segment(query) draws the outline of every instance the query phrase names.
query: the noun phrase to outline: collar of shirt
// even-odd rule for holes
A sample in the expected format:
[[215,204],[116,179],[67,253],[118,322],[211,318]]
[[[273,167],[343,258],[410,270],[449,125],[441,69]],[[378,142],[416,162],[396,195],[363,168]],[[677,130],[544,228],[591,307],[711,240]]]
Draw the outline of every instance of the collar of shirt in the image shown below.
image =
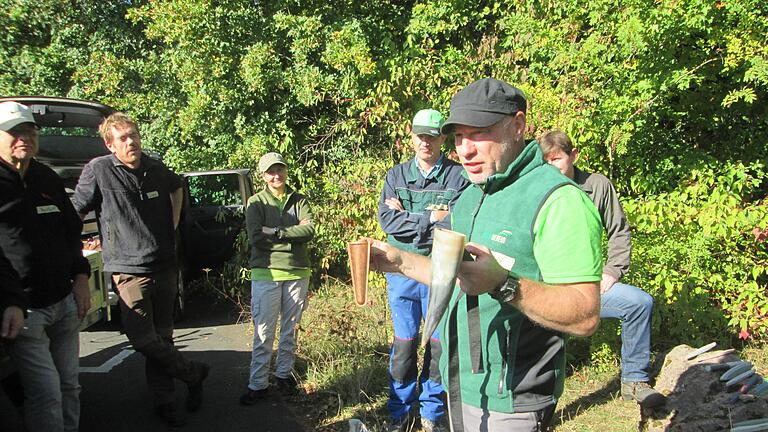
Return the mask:
[[418,162],[418,160],[414,159],[414,162],[416,165],[420,174],[421,174],[423,178],[428,179],[432,178],[432,177],[436,176],[442,167],[444,158],[444,155],[441,154],[438,160],[435,164],[430,170],[426,171],[423,170]]

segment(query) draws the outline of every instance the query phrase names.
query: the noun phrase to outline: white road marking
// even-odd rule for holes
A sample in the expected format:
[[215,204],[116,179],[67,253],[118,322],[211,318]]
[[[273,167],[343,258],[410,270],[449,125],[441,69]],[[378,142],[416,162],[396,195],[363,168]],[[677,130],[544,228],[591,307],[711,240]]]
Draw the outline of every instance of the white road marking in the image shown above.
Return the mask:
[[125,349],[101,365],[97,367],[80,367],[79,369],[80,373],[108,373],[116,366],[123,362],[127,358],[135,352],[134,350],[130,349]]

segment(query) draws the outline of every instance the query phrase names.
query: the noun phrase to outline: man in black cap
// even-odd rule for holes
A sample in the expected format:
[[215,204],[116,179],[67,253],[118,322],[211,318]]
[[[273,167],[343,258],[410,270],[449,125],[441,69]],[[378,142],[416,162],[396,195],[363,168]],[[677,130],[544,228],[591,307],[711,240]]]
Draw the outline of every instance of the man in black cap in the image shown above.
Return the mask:
[[[449,117],[442,128],[442,133],[454,133],[457,152],[472,184],[459,197],[450,218],[452,229],[466,235],[469,241],[465,249],[474,259],[464,262],[459,269],[458,282],[439,328],[443,342],[440,372],[448,394],[450,415],[453,431],[538,431],[547,429],[563,387],[565,372],[565,334],[587,336],[594,332],[599,322],[599,283],[601,275],[600,218],[593,204],[583,192],[557,170],[544,163],[540,148],[535,141],[525,143],[526,99],[520,90],[496,79],[486,78],[470,84],[452,98]],[[381,271],[399,272],[419,281],[428,282],[432,271],[429,258],[407,253],[382,242],[374,241],[372,251],[373,266]]]

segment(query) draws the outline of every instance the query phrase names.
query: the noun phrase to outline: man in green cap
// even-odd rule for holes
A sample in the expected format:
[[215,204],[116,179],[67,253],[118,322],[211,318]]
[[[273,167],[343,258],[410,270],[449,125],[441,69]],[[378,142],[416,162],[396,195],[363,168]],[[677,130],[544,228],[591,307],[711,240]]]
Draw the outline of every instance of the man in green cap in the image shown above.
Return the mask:
[[[387,174],[379,205],[379,222],[390,243],[404,250],[427,256],[431,251],[434,225],[447,216],[457,198],[469,183],[462,175],[462,166],[442,155],[441,148],[447,137],[439,132],[445,120],[440,112],[432,109],[418,111],[413,120],[410,133],[415,158],[390,169]],[[421,320],[425,316],[429,297],[427,286],[397,273],[387,273],[388,295],[395,335],[390,351],[390,392],[388,404],[392,422],[391,431],[404,430],[414,416],[410,414],[411,405],[419,400],[422,429],[428,431],[441,431],[441,419],[445,413],[443,389],[437,367],[440,354],[439,333],[433,334],[426,349],[421,373],[418,377],[417,352]]]

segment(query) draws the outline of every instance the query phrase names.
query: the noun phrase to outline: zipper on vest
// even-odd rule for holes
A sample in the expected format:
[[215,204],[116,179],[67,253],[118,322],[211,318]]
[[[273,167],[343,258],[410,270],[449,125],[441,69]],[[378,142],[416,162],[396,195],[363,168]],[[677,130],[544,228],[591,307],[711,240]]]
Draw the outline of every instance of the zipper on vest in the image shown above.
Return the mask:
[[501,351],[502,357],[501,372],[498,387],[498,394],[503,396],[504,390],[505,378],[507,366],[507,362],[509,355],[508,348],[509,334],[508,330],[506,336],[501,343],[503,343]]
[[471,241],[472,233],[473,235],[475,221],[477,216],[486,196],[487,196],[486,192],[483,190],[482,194],[474,210],[473,211],[470,223],[468,236],[467,237],[467,241]]

